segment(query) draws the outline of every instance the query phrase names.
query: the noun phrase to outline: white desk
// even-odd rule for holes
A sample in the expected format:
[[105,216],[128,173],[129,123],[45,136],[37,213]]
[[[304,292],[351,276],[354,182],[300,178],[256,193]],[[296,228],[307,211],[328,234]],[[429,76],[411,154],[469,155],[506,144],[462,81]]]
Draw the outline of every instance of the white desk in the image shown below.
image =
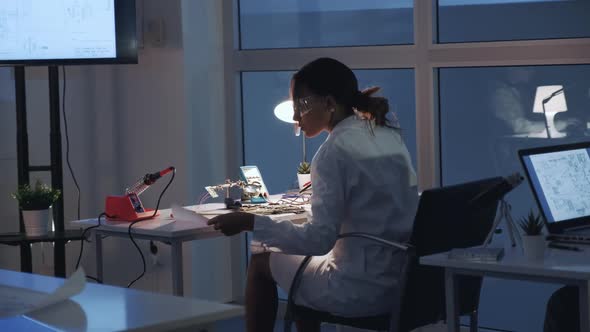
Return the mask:
[[445,268],[445,286],[447,321],[448,331],[453,332],[459,331],[458,301],[457,276],[462,275],[485,276],[507,279],[556,283],[578,286],[579,292],[580,320],[581,331],[590,331],[590,308],[589,304],[590,296],[590,247],[584,247],[584,251],[579,252],[551,249],[547,249],[544,261],[536,263],[525,259],[520,248],[512,248],[506,251],[504,258],[498,262],[472,262],[463,260],[449,259],[446,253],[432,255],[420,258],[420,264]]
[[[197,330],[198,327],[206,327],[217,321],[242,316],[244,311],[242,306],[229,305],[194,299],[151,293],[137,290],[97,284],[87,283],[85,288],[81,293],[62,303],[51,306],[28,315],[9,319],[0,320],[0,330],[19,330],[30,328],[31,324],[30,320],[47,327],[51,330],[68,331],[119,331],[123,330],[148,331]],[[48,293],[53,291],[64,283],[65,279],[4,270],[0,270],[0,284],[19,288]]]
[[[171,247],[171,254],[173,295],[183,296],[183,285],[182,246],[183,242],[223,236],[223,234],[215,230],[211,227],[199,225],[189,222],[177,221],[170,217],[170,209],[161,209],[157,217],[136,223],[131,230],[132,235],[134,239],[143,239],[170,243]],[[114,222],[101,219],[101,226],[93,230],[95,235],[96,265],[97,276],[98,280],[103,280],[102,236],[128,237],[128,232],[129,222]],[[72,220],[71,225],[84,227],[93,226],[98,224],[97,218],[73,221]],[[199,206],[199,210],[221,210],[226,206],[221,203],[212,203]],[[216,212],[218,213],[231,212],[228,210]],[[188,207],[194,209],[196,207]]]
[[[133,238],[167,242],[171,244],[172,280],[173,295],[183,296],[182,244],[187,241],[198,240],[223,236],[221,232],[214,230],[213,227],[197,225],[191,222],[177,221],[170,217],[170,209],[162,209],[158,217],[136,223],[131,230]],[[128,237],[129,222],[111,222],[101,218],[101,226],[94,229],[96,252],[96,268],[98,281],[103,279],[102,236]],[[233,212],[226,209],[224,203],[211,203],[198,206],[191,206],[186,208],[201,212],[209,218],[219,214]],[[97,225],[99,221],[95,218],[69,222],[72,226],[85,227]],[[271,216],[272,218],[291,219],[306,219],[305,215],[288,214]],[[274,201],[282,195],[275,195],[271,197]]]

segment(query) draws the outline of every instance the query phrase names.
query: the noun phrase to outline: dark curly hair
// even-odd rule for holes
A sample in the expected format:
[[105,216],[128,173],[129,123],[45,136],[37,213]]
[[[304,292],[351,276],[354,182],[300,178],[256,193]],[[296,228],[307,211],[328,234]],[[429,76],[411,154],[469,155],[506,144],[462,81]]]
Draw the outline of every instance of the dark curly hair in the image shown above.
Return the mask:
[[337,60],[330,58],[319,58],[307,64],[294,74],[292,81],[292,94],[294,99],[298,98],[303,84],[307,87],[314,93],[320,96],[332,96],[338,104],[344,107],[344,111],[350,115],[354,114],[354,110],[358,111],[364,116],[370,119],[374,119],[377,126],[385,126],[394,128],[387,119],[386,115],[389,111],[389,104],[386,98],[372,96],[381,89],[378,87],[372,87],[359,91],[357,78],[351,69]]

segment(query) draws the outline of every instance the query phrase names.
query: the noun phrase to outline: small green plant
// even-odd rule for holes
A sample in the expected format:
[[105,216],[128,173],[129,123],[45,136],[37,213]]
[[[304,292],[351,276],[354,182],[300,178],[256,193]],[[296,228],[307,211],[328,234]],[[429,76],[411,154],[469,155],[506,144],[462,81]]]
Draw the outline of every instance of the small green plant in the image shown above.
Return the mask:
[[305,161],[304,161],[299,164],[297,171],[298,174],[310,174],[311,168],[311,164]]
[[533,235],[540,235],[544,225],[543,219],[540,214],[536,216],[532,209],[528,215],[528,216],[524,217],[519,221],[519,225],[525,234],[530,236]]
[[61,194],[60,190],[53,189],[37,180],[35,186],[31,187],[28,183],[19,187],[15,193],[12,193],[12,197],[16,199],[19,203],[19,207],[23,210],[42,210],[47,209],[59,198]]

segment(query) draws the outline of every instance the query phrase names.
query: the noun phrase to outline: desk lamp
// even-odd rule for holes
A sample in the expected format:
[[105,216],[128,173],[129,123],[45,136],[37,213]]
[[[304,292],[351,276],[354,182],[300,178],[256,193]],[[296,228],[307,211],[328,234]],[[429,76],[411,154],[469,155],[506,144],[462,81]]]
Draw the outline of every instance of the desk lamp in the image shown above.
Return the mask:
[[289,123],[293,123],[294,127],[295,135],[298,136],[302,135],[302,161],[306,162],[306,145],[305,134],[301,135],[301,129],[293,119],[294,112],[293,103],[291,100],[287,100],[280,103],[275,107],[274,112],[275,117],[284,122]]
[[547,134],[547,138],[557,138],[564,137],[567,135],[558,131],[555,127],[554,116],[560,112],[564,112],[568,110],[564,93],[563,85],[551,85],[549,86],[541,86],[537,87],[533,110],[534,113],[543,113],[544,115],[545,126]]

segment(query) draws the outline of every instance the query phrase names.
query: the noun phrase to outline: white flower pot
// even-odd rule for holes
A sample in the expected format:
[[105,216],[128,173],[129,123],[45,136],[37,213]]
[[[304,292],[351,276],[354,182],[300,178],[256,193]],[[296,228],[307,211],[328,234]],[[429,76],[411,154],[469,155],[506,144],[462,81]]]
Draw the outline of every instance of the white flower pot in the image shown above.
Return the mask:
[[311,174],[300,174],[298,173],[297,175],[299,187],[300,191],[305,185],[305,184],[311,181]]
[[523,247],[524,255],[528,260],[535,261],[543,261],[545,252],[546,242],[544,235],[532,235],[534,236],[527,235],[523,235],[522,238]]
[[48,233],[50,229],[50,219],[49,208],[44,210],[23,210],[22,212],[26,235],[37,236],[44,235]]

